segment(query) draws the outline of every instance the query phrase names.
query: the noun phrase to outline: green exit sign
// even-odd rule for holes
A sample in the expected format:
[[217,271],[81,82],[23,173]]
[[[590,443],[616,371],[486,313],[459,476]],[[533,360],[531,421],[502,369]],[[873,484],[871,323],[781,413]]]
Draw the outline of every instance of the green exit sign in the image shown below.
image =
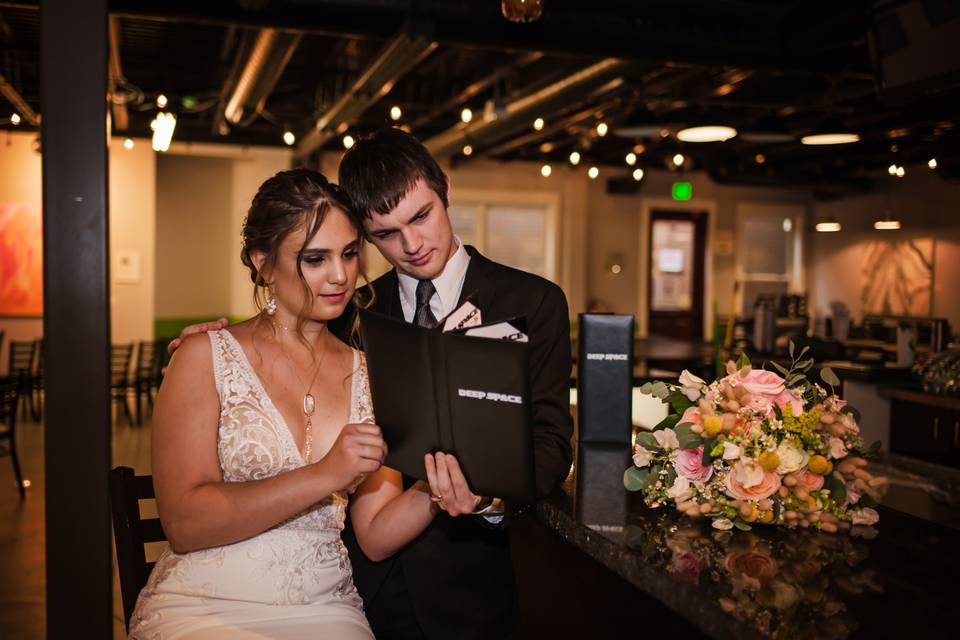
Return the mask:
[[674,182],[672,185],[672,199],[678,201],[687,201],[691,199],[693,190],[691,182]]

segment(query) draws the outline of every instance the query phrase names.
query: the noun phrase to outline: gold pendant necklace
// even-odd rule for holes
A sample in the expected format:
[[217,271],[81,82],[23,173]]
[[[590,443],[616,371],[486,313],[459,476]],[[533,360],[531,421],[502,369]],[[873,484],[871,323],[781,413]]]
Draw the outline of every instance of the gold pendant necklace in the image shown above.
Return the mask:
[[[308,388],[300,377],[293,360],[287,352],[281,340],[277,340],[282,353],[287,360],[292,372],[301,386],[306,388],[302,402],[302,407],[306,420],[304,432],[304,448],[302,456],[305,464],[310,464],[312,453],[312,416],[315,411],[315,399],[312,393],[312,389],[321,368],[327,352],[323,352],[313,374]],[[274,326],[286,332],[288,328],[274,320]]]

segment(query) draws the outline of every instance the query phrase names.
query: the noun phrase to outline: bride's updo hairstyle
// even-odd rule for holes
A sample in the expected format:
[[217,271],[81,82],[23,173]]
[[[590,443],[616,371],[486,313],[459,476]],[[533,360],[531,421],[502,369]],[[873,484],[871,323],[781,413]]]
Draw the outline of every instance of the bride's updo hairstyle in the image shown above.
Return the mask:
[[[312,304],[313,295],[302,271],[302,252],[318,232],[330,207],[336,207],[344,211],[357,233],[362,246],[364,236],[360,219],[354,211],[350,199],[342,189],[329,181],[320,173],[309,169],[299,168],[280,172],[263,183],[254,197],[243,225],[241,259],[249,270],[254,286],[254,300],[259,312],[264,308],[268,283],[263,274],[269,274],[276,265],[280,246],[288,235],[302,226],[307,232],[297,257],[297,270],[303,290],[303,302],[297,318],[296,330],[300,336]],[[361,267],[360,274],[366,286],[356,288],[354,303],[361,307],[368,306],[372,290]],[[260,271],[253,263],[252,254],[259,251],[266,255]]]

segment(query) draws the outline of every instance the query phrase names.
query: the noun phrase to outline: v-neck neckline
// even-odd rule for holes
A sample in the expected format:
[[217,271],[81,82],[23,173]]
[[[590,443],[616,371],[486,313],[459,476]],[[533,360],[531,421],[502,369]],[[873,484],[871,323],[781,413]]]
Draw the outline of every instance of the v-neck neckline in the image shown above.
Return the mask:
[[[301,467],[309,464],[300,448],[297,444],[289,425],[284,416],[266,390],[259,375],[256,371],[239,341],[227,328],[220,331],[227,335],[240,355],[242,365],[259,394],[263,398],[264,408],[272,411],[280,429],[286,436],[288,444],[296,453]],[[359,351],[351,348],[353,355],[353,370],[351,374],[351,382],[350,395],[347,416],[347,424],[355,421],[353,413],[357,379],[357,372],[359,368]]]

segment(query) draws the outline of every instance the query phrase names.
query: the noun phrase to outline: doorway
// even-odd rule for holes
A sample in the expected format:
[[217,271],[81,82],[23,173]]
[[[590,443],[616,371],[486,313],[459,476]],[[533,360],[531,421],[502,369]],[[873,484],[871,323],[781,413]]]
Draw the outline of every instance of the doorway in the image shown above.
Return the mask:
[[650,212],[649,232],[648,333],[682,340],[703,341],[706,238],[708,215],[706,211],[684,211],[655,209]]

